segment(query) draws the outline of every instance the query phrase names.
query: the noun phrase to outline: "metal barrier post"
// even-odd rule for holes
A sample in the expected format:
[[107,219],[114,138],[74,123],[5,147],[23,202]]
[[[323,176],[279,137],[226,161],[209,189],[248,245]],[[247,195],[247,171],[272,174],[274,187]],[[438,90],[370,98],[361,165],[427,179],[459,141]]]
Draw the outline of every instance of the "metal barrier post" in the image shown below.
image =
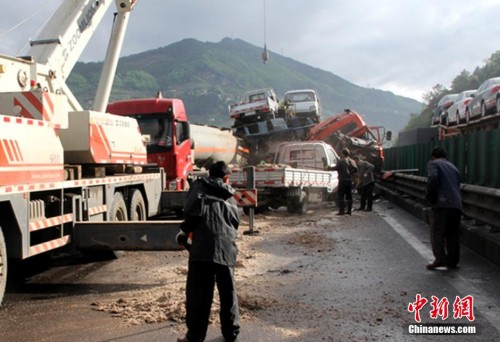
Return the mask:
[[[250,166],[245,168],[247,183],[247,188],[248,190],[255,189],[255,168],[254,166]],[[249,207],[249,230],[243,232],[244,235],[254,235],[259,234],[259,230],[254,230],[254,216],[255,208],[253,207]]]

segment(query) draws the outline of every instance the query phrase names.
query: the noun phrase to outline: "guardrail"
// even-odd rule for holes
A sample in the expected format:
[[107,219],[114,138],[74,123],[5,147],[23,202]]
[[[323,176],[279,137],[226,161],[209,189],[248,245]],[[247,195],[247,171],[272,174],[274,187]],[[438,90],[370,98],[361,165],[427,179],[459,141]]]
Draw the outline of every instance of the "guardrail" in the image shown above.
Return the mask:
[[[462,195],[464,216],[473,219],[478,223],[488,224],[493,231],[500,231],[500,189],[483,187],[469,184],[461,184],[461,191]],[[425,199],[425,194],[427,179],[426,177],[405,174],[403,173],[396,173],[385,179],[379,179],[377,183],[378,187],[383,191],[385,189],[401,194],[402,197],[409,197],[418,202],[423,206],[430,206]]]

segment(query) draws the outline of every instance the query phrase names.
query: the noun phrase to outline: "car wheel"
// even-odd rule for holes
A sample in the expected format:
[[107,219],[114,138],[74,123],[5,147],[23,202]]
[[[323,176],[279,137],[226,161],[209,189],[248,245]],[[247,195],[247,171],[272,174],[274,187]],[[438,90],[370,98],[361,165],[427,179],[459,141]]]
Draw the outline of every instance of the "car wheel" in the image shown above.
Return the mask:
[[487,115],[486,106],[484,102],[482,102],[481,105],[481,117],[485,117]]
[[441,112],[440,117],[439,123],[442,125],[446,125],[447,117],[447,115],[445,113]]

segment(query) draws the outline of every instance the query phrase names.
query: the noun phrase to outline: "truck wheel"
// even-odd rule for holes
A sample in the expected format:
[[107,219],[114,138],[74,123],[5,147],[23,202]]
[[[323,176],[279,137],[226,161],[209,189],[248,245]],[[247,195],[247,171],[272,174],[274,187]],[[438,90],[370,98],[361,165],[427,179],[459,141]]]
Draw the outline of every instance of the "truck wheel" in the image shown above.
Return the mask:
[[122,194],[118,192],[114,194],[113,200],[110,211],[109,217],[109,221],[126,221],[128,220],[127,209],[125,201]]
[[130,199],[129,208],[129,217],[131,221],[145,221],[146,219],[146,207],[144,199],[140,190],[136,189],[135,189],[133,190],[132,191],[132,195]]
[[[113,198],[113,201],[110,212],[110,221],[128,221],[128,217],[127,208],[125,201],[122,194],[120,192],[116,192]],[[103,251],[101,258],[105,259],[117,259],[125,253],[124,251]]]
[[300,197],[298,198],[298,202],[296,206],[297,210],[297,213],[300,215],[305,215],[308,209],[308,196],[306,192],[304,191],[302,191]]
[[[121,193],[117,192],[114,195],[109,214],[109,221],[128,221],[127,208],[124,198]],[[117,259],[124,254],[124,251],[93,250],[83,250],[82,253],[84,257],[90,259],[91,261],[95,261],[110,260]]]
[[7,280],[7,252],[4,238],[1,227],[0,230],[0,306],[2,304],[6,286]]
[[298,200],[297,197],[293,196],[295,197],[289,197],[288,196],[286,205],[287,207],[287,212],[292,214],[297,212],[297,204]]

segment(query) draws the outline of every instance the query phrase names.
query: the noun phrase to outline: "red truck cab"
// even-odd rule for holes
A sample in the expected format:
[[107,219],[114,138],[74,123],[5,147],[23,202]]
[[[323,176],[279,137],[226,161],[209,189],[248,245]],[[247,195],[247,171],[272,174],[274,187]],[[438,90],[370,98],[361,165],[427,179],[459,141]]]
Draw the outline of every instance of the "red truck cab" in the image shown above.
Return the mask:
[[193,170],[193,162],[191,152],[191,145],[189,124],[183,102],[179,99],[167,99],[160,96],[156,98],[123,100],[108,104],[107,112],[114,114],[135,118],[138,122],[141,134],[150,136],[151,141],[147,146],[147,159],[148,163],[155,164],[164,169],[167,177],[167,190],[182,190],[187,188],[187,179],[189,175]]
[[382,170],[384,158],[383,147],[384,140],[390,140],[391,132],[385,132],[385,128],[380,126],[372,127],[368,127],[360,115],[353,110],[347,109],[336,115],[332,116],[310,128],[308,138],[308,140],[315,140],[328,142],[339,152],[344,147],[348,147],[353,153],[364,155],[371,163],[375,165],[377,171]]

